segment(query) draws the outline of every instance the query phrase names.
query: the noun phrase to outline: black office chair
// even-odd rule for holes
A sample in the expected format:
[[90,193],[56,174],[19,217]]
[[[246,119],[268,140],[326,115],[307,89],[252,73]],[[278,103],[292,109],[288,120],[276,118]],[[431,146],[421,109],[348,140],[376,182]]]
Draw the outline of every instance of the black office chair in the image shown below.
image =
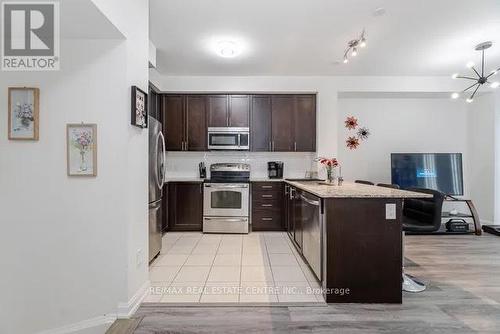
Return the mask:
[[396,189],[400,189],[399,185],[395,184],[390,184],[378,183],[377,186],[382,187]]
[[[403,207],[403,214],[402,221],[403,237],[404,239],[405,232],[433,232],[439,230],[441,226],[442,207],[445,196],[445,194],[435,190],[420,188],[408,188],[404,190],[416,192],[425,193],[433,195],[433,198],[411,199],[405,199]],[[425,284],[413,277],[404,273],[404,265],[403,267],[403,291],[412,292],[420,292],[425,290],[426,288]],[[403,262],[404,260],[404,250],[403,252]]]
[[372,182],[363,180],[355,180],[355,183],[363,184],[368,185],[376,185]]

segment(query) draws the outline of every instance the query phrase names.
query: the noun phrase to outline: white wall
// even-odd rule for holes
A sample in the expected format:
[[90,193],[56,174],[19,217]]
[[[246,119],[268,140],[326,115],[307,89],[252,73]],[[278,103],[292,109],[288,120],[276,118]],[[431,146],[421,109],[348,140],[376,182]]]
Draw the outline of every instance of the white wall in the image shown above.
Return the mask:
[[[495,219],[495,111],[495,102],[493,93],[477,96],[472,104],[468,105],[467,117],[468,143],[469,158],[467,159],[470,174],[469,191],[470,197],[474,199],[474,203],[483,222],[491,224]],[[500,217],[496,216],[497,220]]]
[[494,93],[494,120],[495,128],[494,143],[495,147],[494,152],[494,181],[495,179],[494,190],[495,194],[494,199],[494,217],[496,224],[500,224],[500,167],[500,92]]
[[[61,40],[61,72],[3,72],[0,76],[0,106],[7,106],[7,86],[32,86],[40,88],[40,140],[36,142],[7,141],[7,126],[0,127],[0,205],[2,232],[0,236],[0,249],[2,268],[0,314],[0,333],[35,333],[43,330],[65,332],[108,323],[117,315],[125,315],[133,308],[134,296],[139,296],[147,281],[147,132],[130,126],[130,85],[135,84],[147,90],[148,2],[130,0],[128,4],[123,0],[115,10],[134,20],[134,34],[127,35],[127,40]],[[98,176],[94,178],[71,178],[66,175],[66,123],[82,122],[98,123]],[[136,265],[136,249],[142,249],[142,264]],[[7,120],[7,108],[1,107],[0,119]],[[134,13],[126,12],[132,2]]]
[[[374,182],[390,183],[391,179],[390,158],[390,153],[419,152],[452,152],[463,153],[463,160],[467,161],[466,105],[461,101],[453,101],[449,99],[431,98],[424,99],[406,98],[341,98],[339,102],[339,120],[338,124],[339,132],[339,158],[343,167],[344,177],[349,180],[360,179],[370,180]],[[349,150],[345,144],[346,138],[356,132],[346,129],[343,122],[349,115],[357,118],[360,125],[369,128],[371,134],[367,141],[361,141],[361,145],[355,150]]]

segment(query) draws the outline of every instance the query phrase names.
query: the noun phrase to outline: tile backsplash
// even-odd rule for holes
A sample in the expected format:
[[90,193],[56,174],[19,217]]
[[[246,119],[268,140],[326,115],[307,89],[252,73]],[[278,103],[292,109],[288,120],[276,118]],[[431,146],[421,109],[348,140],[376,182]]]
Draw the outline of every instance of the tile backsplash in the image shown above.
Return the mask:
[[316,153],[289,152],[246,152],[226,151],[216,152],[213,151],[209,152],[167,152],[167,178],[196,178],[199,176],[198,169],[198,164],[203,161],[207,168],[207,176],[210,177],[209,166],[214,163],[247,163],[251,165],[251,178],[267,178],[267,161],[280,161],[284,162],[284,178],[301,178],[305,176],[306,171],[317,171],[317,164],[314,160],[316,157]]

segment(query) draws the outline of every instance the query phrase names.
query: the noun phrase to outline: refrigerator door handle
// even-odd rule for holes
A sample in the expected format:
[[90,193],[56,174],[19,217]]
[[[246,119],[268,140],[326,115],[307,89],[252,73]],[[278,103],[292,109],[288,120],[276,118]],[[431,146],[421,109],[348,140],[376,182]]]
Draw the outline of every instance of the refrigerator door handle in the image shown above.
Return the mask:
[[158,179],[160,184],[159,187],[161,190],[164,186],[165,177],[166,173],[166,152],[165,139],[163,134],[160,130],[158,137],[159,135],[159,139],[161,139],[162,148],[161,153],[161,158],[159,175]]
[[161,190],[163,185],[162,184],[160,181],[160,173],[159,166],[157,166],[161,163],[158,159],[160,158],[158,157],[159,153],[158,154],[159,145],[160,133],[159,133],[156,138],[155,150],[156,160],[155,172],[156,180],[155,179],[157,187]]

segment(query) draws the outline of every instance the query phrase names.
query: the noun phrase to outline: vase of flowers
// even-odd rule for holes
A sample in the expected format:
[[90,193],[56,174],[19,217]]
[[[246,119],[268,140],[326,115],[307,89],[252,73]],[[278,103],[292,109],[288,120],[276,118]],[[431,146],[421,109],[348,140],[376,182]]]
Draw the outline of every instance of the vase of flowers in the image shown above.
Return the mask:
[[325,167],[327,174],[327,182],[333,184],[335,180],[335,173],[336,169],[339,165],[338,159],[334,158],[327,158],[321,157],[317,160]]
[[91,146],[92,142],[92,136],[90,132],[91,131],[83,130],[82,131],[76,132],[74,135],[73,140],[73,144],[80,152],[79,151],[81,158],[80,164],[79,171],[82,172],[86,171],[88,167],[87,168],[86,154],[89,150]]
[[26,129],[28,129],[33,121],[34,121],[33,108],[32,104],[25,103],[21,104],[19,101],[16,105],[17,113],[16,117],[20,120],[21,125]]

